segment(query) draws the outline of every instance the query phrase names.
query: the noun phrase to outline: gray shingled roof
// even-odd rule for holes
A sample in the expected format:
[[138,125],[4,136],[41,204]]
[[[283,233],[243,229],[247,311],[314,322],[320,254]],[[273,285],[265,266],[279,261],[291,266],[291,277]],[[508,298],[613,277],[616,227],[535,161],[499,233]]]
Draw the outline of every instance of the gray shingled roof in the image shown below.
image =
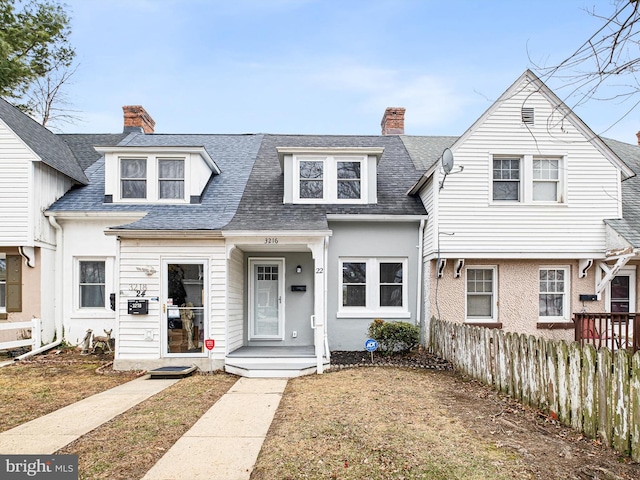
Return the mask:
[[453,136],[412,136],[404,135],[400,137],[410,155],[415,167],[423,172],[427,170],[440,159],[445,148],[451,147],[459,137]]
[[0,117],[14,133],[20,137],[25,144],[35,152],[42,162],[81,184],[87,184],[88,180],[77,160],[68,146],[60,137],[47,129],[0,97]]
[[77,211],[100,212],[148,212],[143,218],[136,222],[117,228],[143,230],[219,230],[231,220],[239,203],[261,142],[262,135],[187,135],[133,134],[120,143],[130,146],[203,146],[220,168],[223,173],[213,176],[204,190],[201,203],[196,205],[164,205],[104,203],[104,158],[102,157],[86,170],[90,180],[90,185],[72,190],[52,205],[49,210],[55,212],[73,212]]
[[109,146],[116,145],[128,136],[127,132],[119,134],[59,134],[58,136],[67,144],[74,154],[84,172],[95,162],[101,158],[102,154],[95,150],[94,146]]
[[627,179],[622,182],[622,203],[623,219],[609,219],[604,221],[613,228],[629,242],[633,247],[640,247],[640,146],[624,143],[616,140],[603,138],[603,140],[616,154],[620,159],[636,173],[636,176]]
[[[234,230],[326,230],[328,226],[326,218],[327,214],[425,215],[426,211],[418,198],[406,196],[405,192],[420,178],[422,172],[415,168],[399,136],[363,136],[265,135],[259,153],[237,213],[232,221],[225,229]],[[277,151],[277,147],[318,147],[329,148],[352,147],[384,147],[384,152],[379,162],[377,174],[378,203],[374,205],[306,204],[302,205],[282,204],[284,176],[281,171]]]

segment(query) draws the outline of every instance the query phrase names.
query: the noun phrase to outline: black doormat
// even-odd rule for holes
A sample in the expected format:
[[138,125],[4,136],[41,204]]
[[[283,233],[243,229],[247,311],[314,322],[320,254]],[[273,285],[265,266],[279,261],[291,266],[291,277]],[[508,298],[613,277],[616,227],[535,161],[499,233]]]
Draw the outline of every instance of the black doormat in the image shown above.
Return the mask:
[[183,378],[189,376],[194,373],[198,368],[194,365],[190,366],[171,366],[163,367],[152,370],[149,371],[150,379]]

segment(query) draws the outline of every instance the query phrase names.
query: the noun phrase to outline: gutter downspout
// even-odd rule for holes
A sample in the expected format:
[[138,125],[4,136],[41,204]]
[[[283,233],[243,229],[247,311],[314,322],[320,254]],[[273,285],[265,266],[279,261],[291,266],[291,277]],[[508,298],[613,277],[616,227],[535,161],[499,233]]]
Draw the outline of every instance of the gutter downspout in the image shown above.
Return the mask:
[[[54,290],[54,318],[56,337],[55,341],[26,353],[15,358],[14,361],[18,361],[38,354],[51,349],[61,344],[63,340],[62,315],[61,303],[62,277],[55,283]],[[57,222],[53,216],[48,216],[49,223],[56,231],[56,246],[54,270],[58,275],[62,276],[62,243],[63,235],[62,228]]]
[[422,284],[423,280],[424,260],[423,261],[424,237],[424,230],[426,226],[426,222],[423,218],[420,222],[418,242],[418,266],[419,264],[417,279],[417,294],[416,317],[416,324],[422,327],[421,329],[424,334],[423,340],[427,343],[426,332],[427,331],[426,326],[422,320],[422,306],[424,287]]
[[324,241],[324,270],[325,274],[323,276],[324,285],[323,286],[323,292],[325,308],[324,309],[324,347],[326,360],[330,362],[330,354],[328,342],[328,326],[327,322],[328,316],[327,308],[328,288],[328,272],[327,268],[328,264],[328,252],[329,236],[325,236]]

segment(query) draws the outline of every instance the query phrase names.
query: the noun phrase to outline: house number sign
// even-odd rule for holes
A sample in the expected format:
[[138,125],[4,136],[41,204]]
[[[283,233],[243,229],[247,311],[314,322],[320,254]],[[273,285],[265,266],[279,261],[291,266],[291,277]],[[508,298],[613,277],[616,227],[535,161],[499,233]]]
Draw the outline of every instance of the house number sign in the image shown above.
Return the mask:
[[266,237],[264,240],[264,244],[278,244],[278,237]]

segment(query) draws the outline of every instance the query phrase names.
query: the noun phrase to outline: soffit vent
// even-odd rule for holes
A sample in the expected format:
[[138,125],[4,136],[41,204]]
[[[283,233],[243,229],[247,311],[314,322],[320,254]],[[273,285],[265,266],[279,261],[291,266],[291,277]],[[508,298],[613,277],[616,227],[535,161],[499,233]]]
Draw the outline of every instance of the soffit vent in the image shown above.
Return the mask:
[[529,125],[534,125],[534,108],[530,107],[524,107],[521,109],[521,113],[522,123]]

